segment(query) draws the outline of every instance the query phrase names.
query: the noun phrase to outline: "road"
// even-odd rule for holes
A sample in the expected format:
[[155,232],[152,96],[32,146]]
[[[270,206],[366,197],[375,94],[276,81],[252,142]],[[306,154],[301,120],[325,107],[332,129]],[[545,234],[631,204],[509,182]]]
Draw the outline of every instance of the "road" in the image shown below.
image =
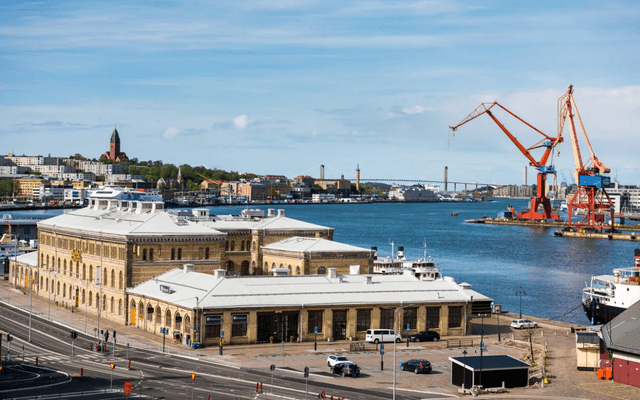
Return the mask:
[[[95,337],[80,333],[72,345],[69,328],[35,316],[32,317],[31,341],[29,342],[29,313],[0,302],[0,330],[12,334],[10,361],[6,367],[11,373],[12,380],[0,380],[0,398],[7,399],[29,398],[36,395],[61,396],[65,398],[100,399],[112,399],[127,398],[123,392],[124,382],[131,382],[133,394],[144,398],[163,399],[225,399],[254,398],[256,394],[256,383],[262,382],[262,398],[271,398],[271,394],[287,399],[304,399],[308,390],[308,399],[315,399],[320,392],[324,391],[328,397],[364,400],[391,399],[392,395],[390,390],[356,389],[349,387],[349,378],[339,378],[341,385],[317,381],[319,377],[326,376],[328,372],[312,372],[307,382],[303,376],[302,369],[278,368],[274,371],[253,369],[201,361],[184,357],[134,349],[118,344],[114,353],[111,343],[105,353],[88,350]],[[441,396],[409,392],[403,392],[396,395],[399,400],[434,398]],[[2,360],[7,356],[8,348],[5,337],[2,344]],[[196,374],[193,382],[191,376],[192,372]],[[37,356],[38,368],[34,365]],[[128,359],[132,361],[128,369]],[[111,370],[112,362],[116,367]]]

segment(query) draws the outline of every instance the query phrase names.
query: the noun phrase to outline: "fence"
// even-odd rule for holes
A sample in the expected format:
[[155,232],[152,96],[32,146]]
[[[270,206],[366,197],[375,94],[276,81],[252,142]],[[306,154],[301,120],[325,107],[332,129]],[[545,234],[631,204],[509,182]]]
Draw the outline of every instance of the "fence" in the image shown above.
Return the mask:
[[447,348],[460,347],[472,347],[474,346],[473,341],[472,339],[464,339],[460,340],[447,340],[446,342],[446,346]]

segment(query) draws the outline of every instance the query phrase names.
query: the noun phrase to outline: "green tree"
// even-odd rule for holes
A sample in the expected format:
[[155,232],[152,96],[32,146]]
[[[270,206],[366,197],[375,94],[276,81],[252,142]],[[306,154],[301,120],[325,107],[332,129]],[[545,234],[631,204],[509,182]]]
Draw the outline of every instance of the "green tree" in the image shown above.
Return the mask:
[[13,182],[15,182],[11,179],[4,179],[0,181],[0,196],[8,197],[12,196],[13,192]]

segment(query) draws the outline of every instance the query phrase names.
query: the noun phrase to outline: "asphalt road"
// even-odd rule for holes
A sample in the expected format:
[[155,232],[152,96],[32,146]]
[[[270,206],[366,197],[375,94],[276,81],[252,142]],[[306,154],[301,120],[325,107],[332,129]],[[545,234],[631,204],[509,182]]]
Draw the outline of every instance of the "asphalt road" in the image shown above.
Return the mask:
[[[128,349],[118,343],[114,354],[111,342],[107,352],[97,352],[89,350],[91,342],[95,341],[95,337],[79,333],[73,347],[69,328],[37,317],[32,316],[31,339],[29,343],[29,313],[0,302],[0,330],[12,334],[10,362],[4,367],[11,374],[0,377],[0,399],[32,398],[37,395],[49,398],[108,399],[123,399],[128,397],[123,393],[124,382],[131,382],[133,394],[144,398],[163,399],[225,399],[254,398],[256,394],[256,382],[262,382],[263,398],[271,398],[270,393],[282,399],[304,399],[308,390],[308,399],[316,399],[319,392],[324,391],[328,397],[363,400],[392,399],[391,390],[379,390],[355,389],[348,386],[349,378],[340,379],[342,385],[331,384],[315,381],[321,374],[311,374],[307,381],[303,376],[302,369],[257,370],[201,361],[184,357],[135,349]],[[404,392],[395,394],[398,400],[435,398],[440,396]],[[6,358],[8,350],[6,334],[2,341],[2,360]],[[193,382],[191,376],[192,372],[196,374]],[[37,356],[39,366],[34,365]],[[128,359],[132,361],[128,369]],[[111,371],[111,363],[116,365]]]

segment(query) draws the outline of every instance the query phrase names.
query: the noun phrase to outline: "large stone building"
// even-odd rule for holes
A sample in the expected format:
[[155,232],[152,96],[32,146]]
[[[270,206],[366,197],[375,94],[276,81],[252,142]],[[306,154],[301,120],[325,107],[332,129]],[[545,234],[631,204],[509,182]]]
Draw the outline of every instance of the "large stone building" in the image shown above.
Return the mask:
[[331,267],[325,275],[301,276],[279,276],[236,278],[228,277],[222,269],[212,276],[195,272],[190,264],[182,268],[173,270],[128,290],[130,315],[137,316],[131,323],[141,329],[160,334],[160,327],[169,327],[173,337],[200,341],[205,345],[257,343],[324,340],[364,339],[367,329],[395,329],[403,334],[417,332],[428,329],[438,332],[442,335],[464,335],[468,333],[470,316],[489,310],[491,299],[472,290],[468,284],[458,284],[451,278],[427,281],[418,280],[412,273],[397,275],[340,275]]

